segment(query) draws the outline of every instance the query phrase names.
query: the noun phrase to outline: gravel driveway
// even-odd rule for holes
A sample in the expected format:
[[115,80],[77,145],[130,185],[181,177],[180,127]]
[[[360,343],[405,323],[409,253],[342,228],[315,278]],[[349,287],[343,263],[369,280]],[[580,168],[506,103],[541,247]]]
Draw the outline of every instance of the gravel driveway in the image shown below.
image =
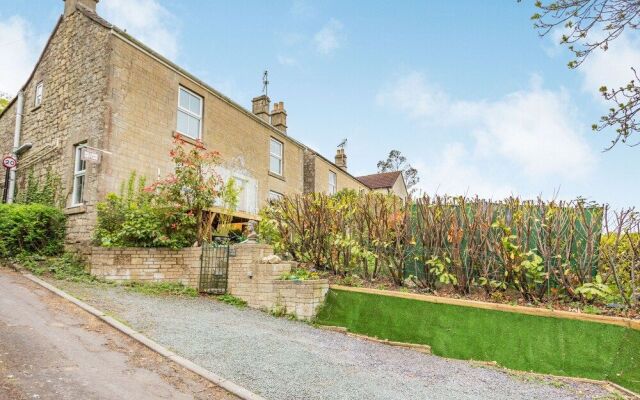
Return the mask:
[[193,298],[155,297],[129,292],[120,287],[87,285],[68,282],[54,281],[55,285],[106,312],[111,313],[155,340],[208,369],[269,399],[546,399],[614,398],[600,386],[529,375],[517,375],[467,362],[442,358],[346,336],[339,333],[321,330],[304,323],[278,318],[250,309],[239,309],[206,297]]

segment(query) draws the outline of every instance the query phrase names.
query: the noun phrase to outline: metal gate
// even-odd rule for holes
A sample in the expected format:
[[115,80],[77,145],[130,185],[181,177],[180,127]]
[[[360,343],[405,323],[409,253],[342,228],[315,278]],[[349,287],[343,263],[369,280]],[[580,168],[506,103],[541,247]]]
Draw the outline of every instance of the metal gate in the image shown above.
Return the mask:
[[214,238],[213,242],[205,242],[202,247],[200,275],[199,280],[199,291],[212,294],[222,294],[226,293],[227,288],[229,257],[229,243],[227,238]]

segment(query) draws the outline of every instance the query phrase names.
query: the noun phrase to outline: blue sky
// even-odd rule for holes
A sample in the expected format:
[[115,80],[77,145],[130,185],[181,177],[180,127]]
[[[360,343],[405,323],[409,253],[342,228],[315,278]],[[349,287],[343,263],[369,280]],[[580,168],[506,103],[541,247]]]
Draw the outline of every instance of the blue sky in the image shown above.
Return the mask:
[[[290,134],[331,158],[339,141],[348,137],[349,170],[356,175],[375,172],[376,163],[392,149],[399,149],[420,172],[420,188],[427,193],[479,195],[496,199],[512,194],[531,198],[540,194],[548,198],[558,191],[560,199],[583,197],[617,206],[640,206],[640,187],[637,176],[640,165],[640,148],[619,146],[608,152],[602,152],[612,137],[607,133],[593,134],[590,127],[607,108],[597,93],[598,86],[624,83],[630,78],[629,66],[640,64],[640,43],[636,36],[624,36],[607,52],[594,54],[578,71],[566,69],[569,53],[557,45],[558,37],[539,38],[528,17],[534,12],[531,2],[425,1],[402,2],[368,1],[366,7],[355,1],[229,1],[101,0],[97,12],[248,108],[252,97],[260,94],[262,70],[269,69],[270,80],[269,95],[273,101],[285,101]],[[0,8],[0,91],[14,93],[28,73],[63,8],[63,0],[13,0]]]

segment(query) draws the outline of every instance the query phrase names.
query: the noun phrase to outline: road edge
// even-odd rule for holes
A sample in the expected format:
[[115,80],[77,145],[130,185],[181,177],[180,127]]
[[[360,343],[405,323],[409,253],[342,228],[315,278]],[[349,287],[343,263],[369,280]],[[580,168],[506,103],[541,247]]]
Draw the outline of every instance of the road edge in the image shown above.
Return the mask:
[[23,273],[22,275],[31,281],[45,288],[51,292],[67,300],[92,315],[98,318],[122,333],[126,335],[173,362],[211,382],[244,400],[266,400],[266,399],[235,383],[214,373],[175,353],[137,331],[127,326],[101,311],[85,303],[60,289],[41,279],[29,273]]

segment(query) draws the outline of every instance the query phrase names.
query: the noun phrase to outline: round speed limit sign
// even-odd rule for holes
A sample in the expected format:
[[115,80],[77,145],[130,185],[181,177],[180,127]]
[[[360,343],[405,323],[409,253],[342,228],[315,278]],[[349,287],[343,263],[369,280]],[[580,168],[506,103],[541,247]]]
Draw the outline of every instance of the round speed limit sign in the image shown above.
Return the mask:
[[17,164],[17,159],[10,155],[7,156],[5,156],[2,161],[2,165],[7,169],[9,169],[14,168]]

